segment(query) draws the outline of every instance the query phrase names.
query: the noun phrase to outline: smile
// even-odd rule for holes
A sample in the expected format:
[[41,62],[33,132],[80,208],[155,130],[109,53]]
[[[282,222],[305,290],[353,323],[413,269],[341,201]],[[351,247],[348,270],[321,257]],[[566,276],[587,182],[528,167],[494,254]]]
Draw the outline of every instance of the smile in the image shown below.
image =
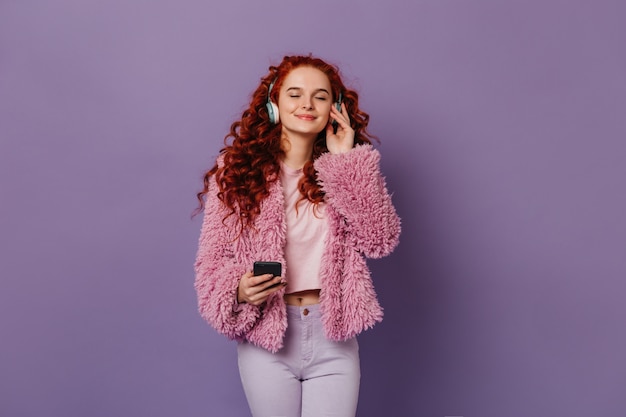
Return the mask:
[[302,115],[296,115],[296,117],[302,120],[308,121],[312,121],[316,119],[316,117],[311,115],[307,115],[306,114]]

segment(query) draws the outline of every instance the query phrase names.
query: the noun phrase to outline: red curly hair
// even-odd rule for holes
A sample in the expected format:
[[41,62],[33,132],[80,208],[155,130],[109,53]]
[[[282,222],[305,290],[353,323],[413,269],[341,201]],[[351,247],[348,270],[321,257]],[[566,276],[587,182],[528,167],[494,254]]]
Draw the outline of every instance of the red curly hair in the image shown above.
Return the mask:
[[[333,101],[341,94],[349,116],[351,125],[355,132],[354,144],[370,144],[372,139],[377,139],[366,131],[370,116],[358,108],[358,93],[345,87],[342,81],[337,67],[327,63],[319,58],[309,56],[285,56],[279,66],[269,66],[269,73],[261,79],[261,83],[253,94],[249,107],[243,113],[241,119],[232,124],[229,132],[224,139],[225,146],[220,152],[224,164],[217,163],[205,173],[203,190],[196,195],[200,205],[196,212],[202,211],[204,207],[204,197],[209,191],[210,178],[214,175],[218,186],[218,197],[231,212],[225,217],[237,214],[241,228],[252,227],[254,220],[259,213],[261,201],[269,195],[269,185],[278,179],[280,168],[280,158],[285,154],[281,147],[281,123],[274,124],[270,122],[266,106],[270,83],[275,82],[271,92],[271,101],[276,103],[283,80],[293,69],[304,66],[313,67],[323,72],[330,79]],[[313,161],[322,154],[328,151],[326,144],[326,131],[324,128],[318,135],[314,143],[312,157],[303,167],[303,177],[299,182],[298,187],[303,199],[307,199],[316,206],[324,200],[324,193],[317,181]],[[232,144],[228,143],[232,138]]]

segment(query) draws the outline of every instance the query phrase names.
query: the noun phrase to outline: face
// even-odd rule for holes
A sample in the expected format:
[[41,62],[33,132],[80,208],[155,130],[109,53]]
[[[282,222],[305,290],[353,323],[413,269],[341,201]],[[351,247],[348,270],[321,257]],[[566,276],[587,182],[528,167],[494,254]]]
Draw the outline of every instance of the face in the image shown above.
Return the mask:
[[289,136],[294,134],[306,136],[316,137],[318,133],[325,129],[328,123],[332,100],[331,84],[327,76],[321,71],[312,67],[298,67],[291,71],[285,78],[281,86],[277,103],[283,132]]

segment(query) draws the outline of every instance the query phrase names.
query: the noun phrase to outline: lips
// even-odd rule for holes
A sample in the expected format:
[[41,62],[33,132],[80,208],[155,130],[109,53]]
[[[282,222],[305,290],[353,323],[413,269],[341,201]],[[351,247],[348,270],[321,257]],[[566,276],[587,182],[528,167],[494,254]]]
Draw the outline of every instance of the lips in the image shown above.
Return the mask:
[[312,121],[316,119],[316,117],[311,115],[305,114],[301,114],[303,115],[296,115],[296,117],[302,120],[308,121]]

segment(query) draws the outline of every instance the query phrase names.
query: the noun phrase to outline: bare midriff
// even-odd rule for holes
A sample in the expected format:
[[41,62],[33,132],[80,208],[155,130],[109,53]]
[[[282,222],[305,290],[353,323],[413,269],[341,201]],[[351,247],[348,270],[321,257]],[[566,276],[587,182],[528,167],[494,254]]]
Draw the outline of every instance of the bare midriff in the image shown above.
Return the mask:
[[284,299],[286,304],[296,306],[304,306],[318,304],[319,300],[320,290],[316,289],[317,290],[308,290],[287,294],[284,295]]

